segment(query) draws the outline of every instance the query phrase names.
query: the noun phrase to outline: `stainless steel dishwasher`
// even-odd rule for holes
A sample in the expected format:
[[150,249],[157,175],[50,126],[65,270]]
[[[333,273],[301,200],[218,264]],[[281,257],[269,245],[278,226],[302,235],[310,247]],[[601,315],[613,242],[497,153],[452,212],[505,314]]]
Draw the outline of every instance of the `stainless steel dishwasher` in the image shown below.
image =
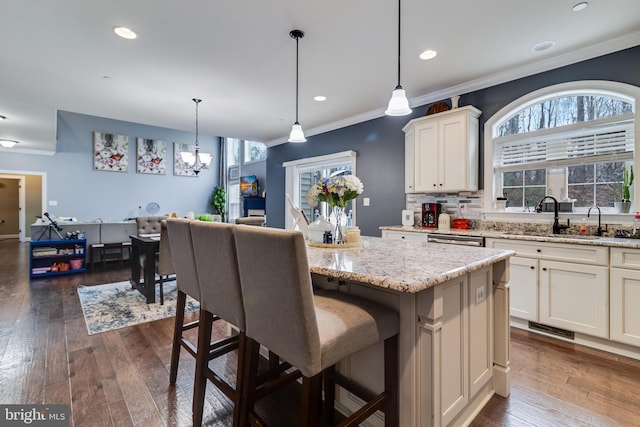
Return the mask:
[[485,247],[485,238],[478,236],[470,236],[454,234],[428,233],[427,236],[427,241],[436,243],[468,246]]

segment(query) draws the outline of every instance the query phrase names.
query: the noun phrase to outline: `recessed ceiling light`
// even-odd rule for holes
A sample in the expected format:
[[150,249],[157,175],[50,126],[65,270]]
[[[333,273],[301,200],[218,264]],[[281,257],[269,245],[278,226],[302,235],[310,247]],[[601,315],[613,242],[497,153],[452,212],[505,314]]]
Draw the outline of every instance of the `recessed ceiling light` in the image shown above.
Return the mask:
[[588,6],[588,2],[581,2],[576,4],[575,4],[572,9],[574,12],[578,12],[583,10],[587,8]]
[[545,41],[543,42],[537,43],[537,44],[533,46],[531,50],[534,52],[539,52],[550,49],[551,48],[555,45],[555,41]]
[[433,59],[437,54],[437,52],[429,49],[430,50],[426,50],[419,55],[420,59],[425,60]]
[[126,27],[114,27],[113,31],[119,36],[123,38],[131,40],[137,38],[137,34],[133,31],[130,29]]
[[0,145],[5,148],[11,148],[15,145],[19,143],[18,141],[5,139],[0,139]]
[[320,102],[326,101],[326,96],[319,95],[314,97],[314,100]]

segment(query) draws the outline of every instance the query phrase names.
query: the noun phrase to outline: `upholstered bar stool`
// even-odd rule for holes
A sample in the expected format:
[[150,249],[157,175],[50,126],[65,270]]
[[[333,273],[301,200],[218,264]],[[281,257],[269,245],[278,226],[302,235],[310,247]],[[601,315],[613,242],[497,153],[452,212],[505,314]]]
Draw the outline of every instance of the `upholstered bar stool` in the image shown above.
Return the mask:
[[185,332],[199,326],[199,320],[186,323],[184,318],[187,295],[198,301],[200,300],[200,294],[190,227],[190,220],[180,219],[167,219],[167,233],[176,277],[177,295],[176,312],[172,348],[170,370],[170,382],[173,386],[176,382],[181,346],[195,358],[197,352],[196,347],[184,336]]
[[[200,318],[202,323],[199,330],[193,405],[193,426],[200,426],[202,422],[207,378],[234,403],[234,425],[238,426],[240,406],[240,390],[237,386],[242,375],[245,317],[242,300],[235,245],[233,233],[234,225],[224,223],[193,221],[191,227],[194,251],[200,287]],[[208,366],[209,360],[238,347],[238,364],[235,389]],[[235,326],[239,330],[239,334],[217,340],[208,346],[203,344],[211,342],[212,328],[212,320],[220,318]]]
[[[340,425],[358,425],[377,410],[385,411],[385,426],[398,426],[398,347],[399,317],[396,311],[371,301],[334,291],[313,292],[303,233],[269,228],[239,226],[234,230],[243,301],[246,319],[247,355],[245,362],[242,397],[244,406],[241,415],[257,425],[265,424],[254,410],[255,402],[280,386],[285,378],[258,388],[256,370],[261,343],[298,369],[303,379],[301,420],[299,426],[313,426],[317,425],[323,372],[340,361],[380,341],[384,341],[385,390],[377,396],[372,396],[360,387],[333,373],[326,383],[332,388],[334,378],[339,377],[336,383],[368,402]],[[328,410],[333,414],[333,402],[326,402]],[[334,390],[325,390],[325,394],[333,398]]]

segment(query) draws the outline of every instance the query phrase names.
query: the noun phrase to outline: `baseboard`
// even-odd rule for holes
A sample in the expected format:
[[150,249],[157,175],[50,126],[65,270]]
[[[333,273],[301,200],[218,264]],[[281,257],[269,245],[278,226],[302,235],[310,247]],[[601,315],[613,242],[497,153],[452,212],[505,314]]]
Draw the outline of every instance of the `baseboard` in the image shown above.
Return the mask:
[[534,329],[529,327],[529,321],[512,317],[510,319],[510,326],[521,329],[565,342],[584,346],[630,358],[640,360],[640,348],[625,344],[619,343],[605,339],[574,332],[574,339],[568,339],[555,334],[547,333],[539,329]]

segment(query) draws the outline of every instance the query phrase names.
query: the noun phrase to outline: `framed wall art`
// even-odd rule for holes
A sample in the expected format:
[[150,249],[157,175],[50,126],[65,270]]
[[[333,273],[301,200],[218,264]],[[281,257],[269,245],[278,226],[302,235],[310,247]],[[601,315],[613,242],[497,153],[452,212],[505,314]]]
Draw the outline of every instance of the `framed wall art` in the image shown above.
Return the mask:
[[94,170],[105,171],[128,172],[129,160],[129,141],[127,135],[121,135],[103,132],[94,131],[93,151],[94,165]]
[[197,176],[193,170],[182,159],[180,153],[183,152],[194,152],[194,144],[186,144],[178,143],[174,142],[174,176],[186,176],[193,177]]
[[165,141],[138,137],[137,139],[136,172],[139,173],[164,175],[166,173],[167,155],[167,145]]

